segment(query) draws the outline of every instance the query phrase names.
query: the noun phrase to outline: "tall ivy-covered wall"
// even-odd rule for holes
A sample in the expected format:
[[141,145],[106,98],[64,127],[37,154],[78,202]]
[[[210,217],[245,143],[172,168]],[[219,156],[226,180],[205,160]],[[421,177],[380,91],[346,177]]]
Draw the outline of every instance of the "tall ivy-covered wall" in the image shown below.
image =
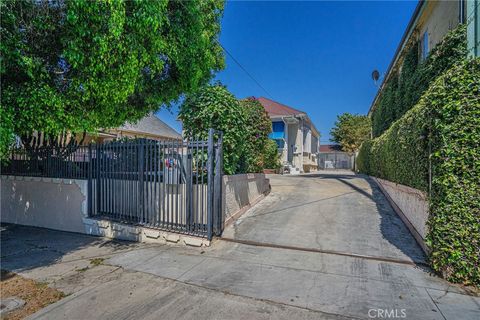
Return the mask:
[[357,160],[358,167],[361,172],[429,192],[430,214],[428,223],[429,231],[427,242],[431,250],[430,260],[432,267],[450,281],[480,286],[480,58],[467,61],[463,59],[457,60],[453,67],[432,82],[417,104],[378,137],[362,144]]
[[387,129],[391,126],[393,122],[400,118],[419,101],[420,97],[434,80],[444,72],[453,66],[460,60],[464,59],[467,54],[467,34],[465,25],[459,25],[457,28],[449,32],[445,37],[430,53],[426,60],[421,62],[418,61],[418,42],[408,43],[401,67],[398,67],[387,80],[374,107],[371,115],[372,121],[372,132],[374,137],[378,137]]

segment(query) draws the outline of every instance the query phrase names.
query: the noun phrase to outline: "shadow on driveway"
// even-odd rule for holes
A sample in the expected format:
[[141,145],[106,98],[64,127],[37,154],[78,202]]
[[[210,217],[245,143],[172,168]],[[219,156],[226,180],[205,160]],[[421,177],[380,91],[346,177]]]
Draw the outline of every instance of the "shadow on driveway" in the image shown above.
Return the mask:
[[[380,230],[384,239],[385,239],[413,261],[422,264],[426,263],[426,257],[423,251],[401,219],[395,212],[382,192],[374,181],[366,175],[358,174],[337,174],[331,172],[329,173],[308,174],[296,176],[292,176],[292,178],[300,178],[328,180],[330,179],[337,181],[347,186],[352,189],[352,193],[357,193],[362,195],[374,202],[380,217]],[[369,183],[371,193],[355,184],[352,181],[359,178],[363,179]],[[350,193],[345,193],[336,197],[339,197]],[[327,200],[335,197],[324,199],[317,201]]]
[[2,224],[0,233],[1,239],[1,268],[9,271],[20,272],[42,267],[46,267],[64,260],[71,261],[77,259],[85,259],[89,256],[107,254],[125,250],[137,245],[134,243],[114,240],[61,231],[53,231],[48,229],[9,224]]

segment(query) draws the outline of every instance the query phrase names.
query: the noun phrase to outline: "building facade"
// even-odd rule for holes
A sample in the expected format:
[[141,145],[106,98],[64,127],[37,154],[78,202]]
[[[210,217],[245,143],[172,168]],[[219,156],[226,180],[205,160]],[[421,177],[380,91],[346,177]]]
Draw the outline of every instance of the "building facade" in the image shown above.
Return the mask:
[[304,112],[263,97],[257,99],[266,110],[272,122],[272,132],[269,137],[277,143],[278,148],[282,165],[293,174],[298,173],[316,171],[318,167],[317,155],[318,151],[320,134],[306,113]]
[[453,0],[449,1],[427,0],[420,0],[417,5],[397,48],[396,52],[386,72],[382,83],[369,111],[369,116],[374,111],[387,82],[390,77],[394,75],[397,71],[402,69],[403,61],[407,49],[407,45],[413,41],[418,41],[419,45],[418,52],[420,62],[426,59],[431,50],[444,39],[445,35],[451,30],[455,28],[461,23],[466,23],[467,13],[467,5],[470,1],[474,2],[478,0]]

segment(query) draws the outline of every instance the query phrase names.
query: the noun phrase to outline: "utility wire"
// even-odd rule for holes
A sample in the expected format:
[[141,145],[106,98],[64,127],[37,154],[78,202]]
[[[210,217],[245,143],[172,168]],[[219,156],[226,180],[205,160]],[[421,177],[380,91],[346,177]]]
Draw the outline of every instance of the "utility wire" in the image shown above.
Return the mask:
[[[236,58],[222,45],[218,39],[216,39],[217,42],[227,55],[246,73],[248,77],[256,83],[266,94],[268,96],[272,99],[273,99],[272,95],[256,80]],[[178,1],[178,2],[182,7],[188,11],[188,10],[183,3],[182,0]]]
[[218,43],[229,57],[246,73],[248,77],[254,81],[266,94],[268,96],[272,99],[273,99],[272,95],[250,74],[246,69],[246,68],[241,65],[240,63],[227,49],[217,40]]

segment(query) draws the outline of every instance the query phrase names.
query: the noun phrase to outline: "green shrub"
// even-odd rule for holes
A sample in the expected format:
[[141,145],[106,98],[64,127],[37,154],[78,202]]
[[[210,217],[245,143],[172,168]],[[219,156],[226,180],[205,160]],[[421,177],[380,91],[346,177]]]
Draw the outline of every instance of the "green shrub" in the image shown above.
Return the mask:
[[223,132],[224,170],[225,174],[234,174],[239,172],[240,163],[247,134],[245,116],[237,99],[222,85],[204,86],[194,94],[188,95],[180,109],[179,117],[182,121],[185,136],[206,139],[208,136],[209,127]]
[[272,126],[270,118],[264,108],[256,98],[248,98],[239,101],[241,107],[245,117],[246,141],[241,159],[240,172],[261,172],[265,167],[265,153],[267,150],[266,146],[269,142],[268,134],[272,131]]
[[368,141],[361,146],[357,161],[359,171],[384,179],[406,185],[425,191],[428,189],[428,144],[427,139],[428,131],[425,110],[425,105],[421,102],[416,106],[410,110],[400,119],[392,124],[390,128],[379,137]]
[[[381,136],[363,144],[357,160],[359,170],[364,173],[409,186],[425,191],[430,191],[430,200],[429,233],[427,237],[427,243],[431,249],[430,261],[433,269],[443,274],[445,278],[451,281],[480,285],[480,58],[465,62],[460,62],[432,83],[417,105],[395,122]],[[431,190],[429,190],[429,165],[431,169]]]
[[[194,94],[188,95],[180,109],[179,118],[183,121],[184,135],[188,137],[207,139],[209,127],[223,132],[223,138],[224,170],[225,174],[234,174],[252,172],[260,172],[275,161],[271,154],[271,145],[268,135],[271,131],[271,122],[263,106],[254,98],[238,100],[221,84],[204,87]],[[275,153],[277,151],[275,143]]]
[[464,59],[467,55],[467,51],[466,25],[459,25],[457,28],[449,32],[445,37],[430,53],[426,60],[419,64],[418,61],[418,42],[409,44],[404,57],[401,72],[395,71],[386,82],[378,101],[372,114],[372,132],[374,137],[380,136],[383,132],[389,128],[392,123],[401,117],[418,102],[424,92],[435,79],[447,70],[454,66],[456,62]]
[[263,154],[263,164],[265,169],[279,169],[281,166],[277,143],[274,140],[268,139]]

